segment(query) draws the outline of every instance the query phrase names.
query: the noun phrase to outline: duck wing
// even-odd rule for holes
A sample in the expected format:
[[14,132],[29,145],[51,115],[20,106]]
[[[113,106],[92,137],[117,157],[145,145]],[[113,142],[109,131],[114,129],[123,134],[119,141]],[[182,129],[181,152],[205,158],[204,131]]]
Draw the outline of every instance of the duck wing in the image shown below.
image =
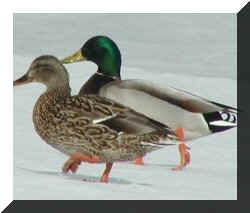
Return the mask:
[[[168,86],[168,87],[158,85],[154,83],[148,81],[142,80],[132,79],[130,80],[114,81],[105,85],[99,92],[101,96],[114,98],[114,100],[120,99],[118,101],[122,103],[125,102],[127,97],[135,97],[148,95],[154,98],[167,102],[172,105],[194,113],[209,113],[217,111],[228,110],[232,110],[237,111],[237,109],[232,107],[217,103],[206,99],[183,90],[177,89],[173,87]],[[117,94],[122,94],[119,99]],[[138,101],[139,104],[139,99],[136,99],[134,99]]]
[[[70,113],[73,113],[73,117],[75,117],[75,120],[84,119],[88,122],[90,122],[93,124],[101,124],[105,125],[114,130],[118,132],[132,133],[139,134],[151,132],[160,130],[168,133],[175,136],[175,134],[170,127],[158,121],[152,119],[125,106],[107,98],[94,95],[85,95],[83,96],[73,96],[66,99],[59,103],[62,107],[60,113],[70,115]],[[146,131],[139,131],[140,128],[144,128]]]
[[[156,150],[164,146],[177,144],[177,138],[175,133],[167,126],[151,119],[131,109],[106,98],[93,95],[86,95],[82,96],[73,96],[58,101],[54,106],[49,106],[49,113],[53,114],[51,123],[55,124],[55,130],[50,133],[50,136],[53,143],[50,143],[53,147],[67,154],[78,152],[88,155],[101,156],[101,161],[132,160],[139,155],[144,155],[148,152]],[[132,123],[138,123],[150,127],[154,130],[145,134],[127,134],[119,132],[104,123],[108,121],[115,121],[117,120],[126,121],[128,120]]]
[[[187,138],[191,139],[210,134],[211,130],[209,123],[219,120],[224,120],[221,115],[222,112],[226,119],[227,120],[232,120],[235,127],[237,113],[237,109],[232,107],[211,101],[180,89],[166,86],[160,86],[154,83],[148,81],[132,79],[130,80],[114,81],[107,84],[102,87],[99,92],[100,96],[109,98],[129,107],[155,120],[168,125],[169,126],[174,129],[180,127],[180,126],[189,131]],[[224,127],[219,129],[224,130]],[[225,124],[219,123],[223,125]]]

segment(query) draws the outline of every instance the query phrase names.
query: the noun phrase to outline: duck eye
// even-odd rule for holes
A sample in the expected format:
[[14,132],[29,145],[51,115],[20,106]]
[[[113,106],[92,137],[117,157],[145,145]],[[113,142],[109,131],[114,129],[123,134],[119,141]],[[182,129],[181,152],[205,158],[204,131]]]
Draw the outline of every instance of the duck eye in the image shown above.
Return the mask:
[[93,56],[100,59],[101,58],[103,58],[107,51],[106,48],[102,47],[98,47],[94,53],[95,55]]
[[103,47],[99,48],[100,53],[105,54],[103,53],[107,52],[107,48]]

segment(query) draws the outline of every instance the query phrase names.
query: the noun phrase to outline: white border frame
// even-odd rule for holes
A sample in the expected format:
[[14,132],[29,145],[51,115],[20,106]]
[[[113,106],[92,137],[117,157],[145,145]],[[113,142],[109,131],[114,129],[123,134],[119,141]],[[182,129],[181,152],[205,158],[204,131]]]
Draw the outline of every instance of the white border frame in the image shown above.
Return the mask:
[[162,1],[158,0],[150,1],[134,1],[130,0],[122,1],[113,0],[99,1],[98,0],[84,1],[80,0],[76,1],[72,0],[66,2],[62,1],[56,1],[44,0],[40,2],[36,1],[27,0],[18,1],[11,0],[4,3],[0,21],[1,21],[1,49],[0,53],[1,63],[1,96],[0,113],[1,117],[0,121],[1,137],[1,142],[0,156],[1,160],[0,203],[0,209],[1,211],[8,206],[13,199],[13,125],[13,90],[11,82],[13,79],[13,13],[28,12],[36,13],[40,12],[53,13],[64,12],[69,13],[85,13],[96,12],[109,13],[113,12],[118,13],[123,13],[127,12],[131,13],[140,12],[146,13],[150,12],[157,13],[236,13],[246,5],[249,2],[245,0],[219,0],[204,1],[200,0],[168,0]]

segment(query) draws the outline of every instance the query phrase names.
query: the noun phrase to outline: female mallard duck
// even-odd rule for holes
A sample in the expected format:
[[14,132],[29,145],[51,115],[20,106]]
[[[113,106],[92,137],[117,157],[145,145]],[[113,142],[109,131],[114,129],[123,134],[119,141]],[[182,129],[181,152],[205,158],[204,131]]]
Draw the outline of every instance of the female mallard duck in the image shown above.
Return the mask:
[[[79,94],[97,94],[103,97],[110,98],[139,112],[144,114],[153,119],[168,125],[175,130],[181,141],[187,141],[211,134],[229,129],[237,126],[236,117],[237,113],[237,109],[222,104],[216,103],[181,90],[171,87],[162,87],[147,81],[141,80],[121,80],[120,74],[121,60],[121,55],[118,46],[109,38],[105,36],[97,36],[88,40],[78,52],[71,56],[65,58],[62,62],[66,64],[87,60],[94,62],[98,67],[97,71],[82,87]],[[181,159],[180,165],[176,169],[180,169],[186,166],[190,160],[190,155],[185,144],[180,143],[179,148]],[[142,129],[132,129],[137,134],[144,130]],[[123,125],[122,129],[125,133],[127,127]]]
[[[38,82],[47,86],[46,92],[42,94],[36,103],[33,112],[33,121],[35,129],[40,137],[47,143],[58,150],[70,156],[69,160],[67,160],[63,167],[64,172],[70,171],[75,172],[81,162],[98,163],[106,162],[106,168],[101,178],[101,182],[108,182],[109,173],[111,169],[113,162],[133,160],[137,157],[158,149],[166,145],[174,144],[176,137],[174,132],[166,126],[128,108],[106,98],[91,95],[71,96],[71,92],[68,74],[65,68],[58,59],[52,56],[41,56],[34,60],[25,75],[12,83],[17,86],[33,82]],[[143,134],[129,134],[121,132],[119,128],[109,128],[108,121],[113,121],[121,124],[126,123],[137,128],[147,128],[150,132]]]

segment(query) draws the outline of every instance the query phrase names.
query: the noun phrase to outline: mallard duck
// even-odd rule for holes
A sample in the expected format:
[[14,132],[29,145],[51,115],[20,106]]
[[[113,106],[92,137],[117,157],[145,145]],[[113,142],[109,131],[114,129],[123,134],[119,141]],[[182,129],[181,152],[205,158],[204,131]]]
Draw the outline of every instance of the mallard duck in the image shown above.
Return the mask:
[[[144,156],[148,153],[168,145],[172,145],[176,143],[176,135],[169,127],[153,120],[133,110],[107,98],[91,95],[71,96],[71,91],[69,83],[69,77],[67,71],[57,58],[53,56],[45,55],[37,58],[33,61],[28,70],[24,76],[13,82],[14,87],[33,82],[42,83],[48,88],[38,99],[33,110],[33,121],[35,129],[39,136],[48,144],[70,157],[65,163],[63,167],[63,172],[76,172],[77,169],[81,162],[96,163],[106,163],[106,168],[101,178],[101,182],[108,183],[109,175],[113,162],[134,160],[138,156]],[[117,128],[111,129],[108,124],[108,121],[116,121],[119,123],[128,123],[132,126],[139,127],[141,126],[147,128],[150,132],[142,134],[129,134],[122,132]]]
[[[170,126],[173,129],[175,129],[180,141],[179,147],[180,155],[180,164],[174,169],[179,170],[185,167],[190,161],[189,147],[186,146],[184,142],[192,140],[218,132],[233,128],[237,126],[237,109],[232,107],[217,103],[195,95],[185,91],[168,86],[163,87],[145,80],[121,80],[120,74],[121,62],[121,54],[119,49],[115,42],[106,36],[95,36],[87,41],[78,52],[62,60],[63,64],[78,62],[86,60],[93,62],[98,66],[98,70],[82,87],[79,94],[95,94],[112,99],[137,111],[144,114],[153,119]],[[144,129],[133,129],[135,134],[140,133]],[[136,164],[143,164],[142,159],[138,158]],[[123,126],[124,132],[126,132],[127,126]]]

